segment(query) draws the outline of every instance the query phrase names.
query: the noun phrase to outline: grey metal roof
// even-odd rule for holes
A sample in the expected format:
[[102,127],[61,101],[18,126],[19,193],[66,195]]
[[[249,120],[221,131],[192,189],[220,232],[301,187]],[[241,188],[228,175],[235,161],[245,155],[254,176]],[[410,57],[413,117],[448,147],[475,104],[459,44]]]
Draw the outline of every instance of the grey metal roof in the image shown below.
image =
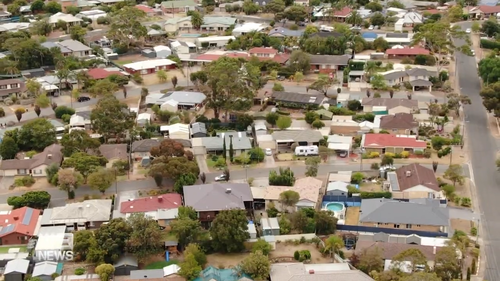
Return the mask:
[[303,94],[290,92],[273,92],[272,97],[274,99],[278,101],[307,104],[315,104],[320,105],[329,101],[329,99],[320,94],[316,95],[307,94]]
[[409,33],[387,33],[386,36],[386,38],[408,38]]
[[130,271],[130,280],[144,280],[158,278],[162,278],[164,277],[164,273],[163,269],[153,269],[149,270],[136,270]]
[[112,200],[104,199],[98,199],[94,200],[87,200],[82,202],[66,204],[66,206],[51,208],[50,218],[45,218],[45,211],[42,217],[42,223],[49,224],[83,223],[86,222],[104,222],[109,221],[111,214],[111,210]]
[[228,149],[231,141],[231,135],[232,139],[233,149],[240,150],[247,150],[253,148],[249,137],[247,137],[245,132],[225,132],[220,134],[216,137],[206,137],[200,138],[203,145],[208,151],[221,150],[223,149],[223,139],[224,137],[226,142],[226,146]]
[[391,172],[387,174],[388,179],[390,183],[392,191],[400,191],[399,183],[397,177],[396,173],[395,172]]
[[383,75],[383,77],[387,80],[393,80],[408,76],[406,71],[394,71]]
[[65,47],[70,50],[74,52],[77,51],[88,51],[92,50],[91,48],[80,42],[75,40],[69,39],[56,43],[59,44],[61,46]]
[[132,152],[150,152],[151,148],[155,147],[160,145],[160,144],[159,140],[155,139],[146,139],[142,140],[136,141],[132,143]]
[[277,141],[282,141],[291,140],[295,142],[319,142],[323,137],[320,131],[312,130],[304,130],[290,131],[286,130],[288,131],[276,131],[272,133],[272,137]]
[[410,81],[410,85],[414,87],[416,86],[419,87],[428,87],[434,85],[430,81],[422,79],[418,79]]
[[253,197],[251,189],[249,185],[245,183],[214,183],[209,184],[186,186],[184,188],[184,194],[185,206],[191,206],[197,211],[217,211],[236,208],[241,209],[245,209],[244,201],[253,201]]
[[320,65],[326,64],[339,65],[343,66],[347,65],[350,59],[350,56],[346,55],[310,55],[310,64],[322,64]]
[[29,208],[28,209],[27,207],[26,212],[23,218],[22,223],[24,225],[29,225],[33,215],[33,209]]
[[57,272],[58,263],[57,262],[43,261],[45,262],[40,262],[35,264],[32,275],[33,277],[42,276],[50,276],[55,273]]
[[0,236],[4,236],[2,235],[12,232],[14,230],[15,226],[14,224],[10,224],[6,226],[5,226],[0,229]]
[[388,223],[403,224],[428,225],[437,226],[449,226],[449,209],[439,206],[439,201],[430,199],[425,200],[425,203],[420,203],[404,202],[383,198],[381,199],[363,199],[361,205],[361,213],[359,221],[362,222]]
[[191,135],[198,133],[202,133],[205,134],[207,133],[206,124],[201,122],[196,122],[192,124],[191,125]]
[[406,71],[408,75],[413,76],[430,76],[430,74],[428,70],[424,68],[413,68]]
[[131,266],[138,267],[138,259],[131,255],[122,255],[117,262],[113,265],[115,268],[123,266]]
[[4,273],[5,275],[13,273],[13,274],[20,273],[25,274],[28,272],[29,264],[29,260],[23,259],[15,259],[10,261],[6,264]]
[[282,27],[275,27],[267,34],[270,36],[271,36],[279,34],[285,36],[295,37],[299,37],[303,35],[304,32],[301,30],[292,30]]
[[41,47],[42,46],[48,49],[55,48],[59,48],[62,54],[63,53],[69,53],[73,52],[69,49],[65,47],[55,43],[53,42],[47,41],[43,43],[41,43]]
[[169,92],[165,94],[157,93],[153,93],[149,94],[146,98],[146,104],[156,104],[161,105],[170,100],[177,101],[179,105],[185,105],[194,106],[201,103],[206,99],[206,95],[200,92],[176,91],[172,91],[174,92]]

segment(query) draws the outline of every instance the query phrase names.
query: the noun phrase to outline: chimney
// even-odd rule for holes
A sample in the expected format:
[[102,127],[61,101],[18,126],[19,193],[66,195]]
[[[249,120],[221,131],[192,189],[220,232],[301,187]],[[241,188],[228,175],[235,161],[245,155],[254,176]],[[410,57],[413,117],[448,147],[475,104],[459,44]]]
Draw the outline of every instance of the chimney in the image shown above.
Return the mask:
[[16,222],[19,218],[18,216],[14,216],[13,218]]
[[406,171],[406,177],[410,177],[411,175],[411,171]]
[[52,159],[52,154],[48,154],[47,157],[48,159]]
[[309,272],[309,274],[314,274],[315,273],[314,269],[310,269]]
[[436,252],[436,246],[434,246],[433,249],[433,253],[435,256]]
[[231,188],[226,188],[226,192],[227,194],[231,193]]
[[162,196],[158,196],[158,201],[160,202],[164,201],[163,200]]

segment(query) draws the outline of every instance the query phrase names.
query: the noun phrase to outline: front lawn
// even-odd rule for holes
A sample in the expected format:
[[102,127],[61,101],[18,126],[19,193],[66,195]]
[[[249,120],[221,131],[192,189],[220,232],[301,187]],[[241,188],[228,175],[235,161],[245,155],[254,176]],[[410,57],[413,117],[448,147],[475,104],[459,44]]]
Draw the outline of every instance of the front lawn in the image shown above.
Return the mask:
[[1,246],[0,249],[0,253],[8,253],[9,249],[14,248],[19,248],[20,250],[20,252],[27,252],[27,247],[24,245],[20,245],[18,246]]

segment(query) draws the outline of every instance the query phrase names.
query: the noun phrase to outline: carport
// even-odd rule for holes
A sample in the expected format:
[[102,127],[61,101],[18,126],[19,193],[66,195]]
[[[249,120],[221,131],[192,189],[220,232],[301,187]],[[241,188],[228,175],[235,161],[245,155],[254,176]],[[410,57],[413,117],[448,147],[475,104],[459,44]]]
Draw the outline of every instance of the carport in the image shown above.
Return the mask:
[[352,137],[346,136],[334,135],[330,135],[327,140],[328,144],[328,148],[334,150],[339,151],[346,151],[347,153],[347,157],[349,157],[352,145]]
[[417,79],[409,82],[413,89],[413,91],[416,91],[421,89],[422,88],[428,88],[429,92],[433,91],[432,90],[432,82],[422,79]]

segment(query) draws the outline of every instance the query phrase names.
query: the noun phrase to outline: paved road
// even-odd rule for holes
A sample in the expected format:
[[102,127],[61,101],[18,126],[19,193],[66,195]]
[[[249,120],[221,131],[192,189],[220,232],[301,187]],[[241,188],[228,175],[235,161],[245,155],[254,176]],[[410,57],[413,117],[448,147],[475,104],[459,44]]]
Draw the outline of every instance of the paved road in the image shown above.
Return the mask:
[[[479,96],[480,86],[480,79],[478,78],[477,71],[476,59],[460,53],[456,53],[458,77],[459,85],[461,89],[461,93],[470,97],[472,104],[465,106],[465,112],[468,117],[468,123],[466,123],[468,146],[470,152],[473,171],[473,177],[477,191],[482,213],[481,220],[481,226],[484,233],[479,233],[483,240],[485,245],[483,246],[486,256],[485,280],[500,280],[500,240],[497,235],[500,233],[500,222],[498,218],[500,211],[500,177],[495,165],[495,159],[498,148],[495,140],[491,134],[488,125],[488,118],[483,106],[481,97]],[[469,22],[460,24],[463,30],[471,27],[472,23]],[[456,44],[460,45],[464,44],[463,40],[457,40]]]

